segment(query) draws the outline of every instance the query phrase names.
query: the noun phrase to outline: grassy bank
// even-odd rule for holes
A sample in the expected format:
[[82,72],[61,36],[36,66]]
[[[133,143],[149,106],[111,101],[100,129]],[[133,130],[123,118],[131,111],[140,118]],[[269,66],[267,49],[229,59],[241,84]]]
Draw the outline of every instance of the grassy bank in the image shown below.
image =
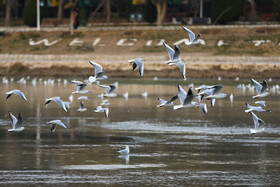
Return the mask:
[[[131,30],[109,31],[85,31],[81,32],[77,31],[73,37],[67,32],[58,31],[50,32],[28,32],[12,33],[0,32],[0,53],[19,54],[90,54],[94,55],[111,54],[130,54],[141,55],[145,54],[166,55],[165,49],[162,45],[156,46],[160,39],[164,39],[172,47],[173,43],[179,40],[187,37],[187,35],[183,29],[175,30],[143,30],[139,27],[132,31]],[[196,33],[201,33],[206,45],[187,46],[183,44],[180,44],[181,54],[186,56],[197,55],[202,55],[206,56],[211,55],[249,56],[279,56],[280,48],[280,29],[276,28],[207,28],[202,29],[192,29]],[[42,44],[31,46],[29,44],[30,39],[35,42],[46,38],[51,42],[56,40],[60,40],[57,43],[51,46],[46,46]],[[121,39],[128,39],[125,43],[134,43],[134,46],[118,46],[117,43]],[[82,41],[81,46],[68,46],[75,39]],[[259,40],[270,41],[261,44],[260,46],[255,46],[252,40]],[[217,44],[221,39],[228,45],[225,45],[218,47]],[[153,40],[150,46],[146,46],[146,41]],[[92,44],[100,37],[100,41],[95,45]],[[137,39],[134,41],[129,41],[132,39]]]

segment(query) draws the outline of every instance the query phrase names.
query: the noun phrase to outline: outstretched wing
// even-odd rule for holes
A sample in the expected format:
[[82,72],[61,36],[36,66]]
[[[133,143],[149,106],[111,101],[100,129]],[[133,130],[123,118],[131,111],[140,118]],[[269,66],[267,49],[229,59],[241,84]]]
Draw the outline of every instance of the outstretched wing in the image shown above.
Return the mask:
[[254,86],[255,86],[258,93],[259,94],[260,94],[263,86],[258,82],[252,78],[250,78],[251,80],[254,84]]
[[92,61],[89,61],[89,62],[95,69],[95,76],[100,72],[104,71],[103,70],[103,67],[99,64]]
[[174,58],[175,51],[168,45],[164,42],[163,44],[165,47],[168,53],[170,59],[173,60]]
[[195,35],[192,31],[187,28],[183,26],[181,27],[186,31],[189,36],[190,40],[190,42],[193,42],[195,39]]

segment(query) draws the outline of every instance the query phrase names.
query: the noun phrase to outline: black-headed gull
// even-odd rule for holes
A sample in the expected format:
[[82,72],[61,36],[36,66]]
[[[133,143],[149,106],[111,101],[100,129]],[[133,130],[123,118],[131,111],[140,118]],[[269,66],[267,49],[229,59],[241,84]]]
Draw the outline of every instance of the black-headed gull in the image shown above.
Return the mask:
[[66,128],[66,127],[62,121],[60,120],[53,120],[46,123],[51,125],[51,132],[54,132],[57,126],[58,125],[64,128]]
[[129,146],[127,145],[126,144],[126,148],[122,150],[116,151],[119,152],[121,154],[129,154],[130,152]]
[[177,96],[173,96],[169,101],[164,100],[160,98],[158,98],[158,99],[161,104],[157,105],[157,107],[164,107],[173,106],[174,104],[173,100],[174,102],[178,97],[178,95],[175,95]]
[[258,82],[252,78],[251,79],[252,83],[253,82],[257,92],[257,95],[253,96],[253,98],[256,98],[265,97],[269,95],[271,94],[268,92],[266,92],[266,91],[268,87],[268,85],[265,79],[262,83],[260,83]]
[[183,26],[182,27],[187,33],[189,37],[189,39],[190,41],[184,44],[189,45],[194,45],[200,43],[199,37],[200,39],[201,35],[202,34],[198,34],[196,37],[195,35],[191,30]]
[[109,108],[102,108],[102,106],[98,106],[95,111],[94,109],[94,112],[100,113],[104,112],[105,115],[108,119],[109,112]]
[[82,112],[86,111],[88,109],[84,107],[84,104],[82,100],[80,103],[80,106],[78,110],[77,108],[77,111]]
[[17,118],[10,112],[9,111],[9,115],[12,122],[12,129],[8,129],[9,132],[19,132],[24,130],[24,127],[22,126],[23,122],[23,119],[21,114],[19,112],[18,118]]
[[71,83],[76,85],[77,87],[77,91],[71,93],[74,94],[87,94],[91,92],[87,90],[85,90],[85,86],[86,88],[87,84],[81,81],[72,80]]
[[117,95],[118,94],[114,93],[114,91],[116,88],[116,86],[112,85],[106,86],[108,85],[99,85],[99,87],[101,87],[105,89],[106,94],[104,94],[104,97],[116,97]]
[[144,59],[142,58],[134,58],[136,59],[128,60],[128,62],[132,64],[133,68],[133,71],[135,71],[138,66],[139,72],[141,77],[143,77],[144,71],[144,62],[143,64]]
[[246,105],[248,109],[244,111],[246,112],[247,112],[247,113],[252,111],[263,112],[271,112],[271,110],[266,110],[261,107],[263,106],[252,106],[248,104],[250,103],[246,103]]
[[179,47],[176,45],[175,44],[175,49],[173,50],[170,46],[165,43],[163,43],[163,44],[167,51],[169,56],[169,60],[164,62],[165,63],[169,63],[174,62],[172,63],[176,62],[175,63],[179,61],[180,59],[179,60],[180,51]]
[[178,84],[178,89],[179,93],[178,96],[180,101],[180,105],[177,105],[173,106],[173,109],[176,110],[183,108],[198,107],[199,107],[204,111],[202,112],[207,113],[207,107],[205,103],[200,103],[194,102],[192,101],[194,97],[192,89],[192,87],[189,88],[188,93],[186,93],[184,89],[179,85]]
[[89,61],[90,64],[94,67],[95,71],[95,72],[94,76],[90,76],[88,80],[92,83],[99,80],[103,80],[108,79],[108,76],[104,75],[103,67],[99,64],[92,61]]
[[[217,85],[213,86],[211,88],[207,89],[197,95],[201,95],[201,99],[202,101],[203,97],[208,100],[210,100],[212,108],[215,104],[215,100],[218,99],[222,99],[226,97],[228,95],[224,93],[221,93],[221,89],[224,87],[221,85]],[[206,94],[208,96],[203,96]]]
[[66,113],[67,111],[66,107],[64,103],[61,99],[60,97],[56,96],[54,97],[50,97],[52,98],[46,99],[45,107],[46,106],[52,101],[56,102]]
[[259,132],[265,131],[264,130],[264,128],[260,128],[261,125],[265,125],[265,123],[262,119],[258,118],[252,111],[250,113],[252,117],[254,124],[255,128],[254,129],[250,129],[250,133],[255,134]]
[[22,91],[18,90],[19,89],[15,89],[13,90],[12,90],[8,92],[6,92],[7,96],[6,100],[7,100],[14,94],[19,95],[23,100],[27,101],[27,99]]

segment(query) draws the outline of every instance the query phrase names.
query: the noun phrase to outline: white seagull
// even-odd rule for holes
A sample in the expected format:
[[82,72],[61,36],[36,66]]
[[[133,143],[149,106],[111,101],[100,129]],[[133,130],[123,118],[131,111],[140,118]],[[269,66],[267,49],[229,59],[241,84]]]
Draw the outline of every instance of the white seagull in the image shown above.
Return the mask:
[[99,85],[99,87],[101,87],[105,89],[106,93],[105,95],[104,93],[104,97],[116,97],[117,95],[118,94],[114,93],[114,91],[116,88],[116,86],[112,85],[106,86],[108,85]]
[[201,35],[202,34],[198,34],[196,37],[195,35],[192,31],[187,28],[183,26],[182,27],[187,33],[189,37],[189,40],[191,40],[187,43],[184,44],[189,45],[194,45],[200,43],[199,37],[200,39]]
[[57,126],[58,125],[62,127],[66,128],[66,127],[62,121],[60,120],[53,120],[46,123],[51,125],[51,132],[54,132]]
[[99,80],[103,80],[108,79],[108,76],[104,75],[103,67],[99,64],[92,61],[89,61],[90,64],[95,68],[95,72],[94,76],[90,76],[88,80],[92,83]]
[[169,101],[164,100],[160,98],[158,98],[158,99],[161,104],[157,105],[157,107],[164,107],[173,106],[174,104],[173,100],[174,102],[178,97],[178,95],[175,95],[177,96],[173,96]]
[[250,112],[254,123],[255,128],[254,129],[250,129],[250,133],[252,134],[256,134],[256,133],[264,131],[264,128],[260,128],[261,125],[265,125],[265,122],[261,119],[256,116],[253,112]]
[[12,123],[12,129],[8,129],[8,132],[19,132],[24,130],[24,127],[22,126],[23,122],[23,119],[21,114],[19,112],[18,118],[17,118],[10,112],[9,111],[9,115],[11,119]]
[[244,111],[246,112],[247,112],[247,113],[252,111],[263,112],[271,112],[271,110],[266,110],[261,107],[263,106],[252,106],[247,103],[246,104],[246,105],[248,109]]
[[104,112],[106,117],[108,118],[109,112],[109,108],[102,108],[102,106],[98,106],[95,111],[94,109],[94,113],[95,112],[101,113]]
[[204,103],[200,103],[194,102],[192,101],[194,97],[192,89],[192,87],[189,88],[188,93],[186,93],[184,89],[179,85],[178,84],[178,89],[179,93],[178,96],[180,101],[180,105],[177,105],[173,106],[173,109],[176,110],[183,108],[198,107],[199,107],[204,111],[202,112],[207,113],[207,105]]
[[[198,94],[201,95],[201,99],[202,101],[203,97],[211,102],[211,106],[214,107],[215,103],[215,100],[218,99],[222,99],[226,97],[228,95],[224,93],[221,93],[221,89],[224,87],[221,85],[218,85],[214,86],[210,87],[212,88],[207,89],[200,93]],[[204,97],[205,94],[209,95]]]
[[12,90],[8,92],[6,92],[7,96],[6,100],[7,100],[14,94],[19,95],[23,100],[27,101],[27,100],[23,92],[17,89],[13,89],[15,90]]
[[127,61],[133,65],[133,71],[135,71],[138,65],[139,72],[141,77],[143,77],[144,71],[144,62],[143,64],[144,59],[140,58],[134,58],[136,59],[129,60]]
[[128,145],[126,145],[126,148],[122,150],[120,150],[116,151],[120,153],[120,154],[124,154],[125,155],[129,154],[130,150]]
[[77,91],[71,93],[74,94],[87,94],[91,92],[87,90],[85,90],[85,86],[86,88],[87,84],[81,81],[72,80],[71,83],[76,85],[77,87]]
[[172,62],[172,63],[176,62],[175,63],[179,61],[180,60],[182,59],[179,58],[180,52],[180,50],[178,46],[176,44],[175,46],[175,50],[174,50],[168,45],[164,42],[163,44],[166,49],[168,53],[169,57],[170,60],[164,62],[164,63],[168,63],[167,64]]
[[271,94],[268,92],[266,92],[266,91],[268,87],[268,85],[265,79],[262,83],[260,83],[258,82],[252,78],[251,79],[252,83],[253,82],[257,92],[257,95],[253,96],[253,98],[256,98],[265,97],[269,95]]
[[46,99],[46,101],[45,106],[46,106],[52,101],[56,102],[66,113],[67,111],[65,104],[61,99],[62,98],[55,96],[57,97],[52,97],[48,99]]
[[84,104],[82,100],[80,103],[80,106],[78,110],[77,108],[77,111],[82,112],[86,111],[88,109],[84,107]]

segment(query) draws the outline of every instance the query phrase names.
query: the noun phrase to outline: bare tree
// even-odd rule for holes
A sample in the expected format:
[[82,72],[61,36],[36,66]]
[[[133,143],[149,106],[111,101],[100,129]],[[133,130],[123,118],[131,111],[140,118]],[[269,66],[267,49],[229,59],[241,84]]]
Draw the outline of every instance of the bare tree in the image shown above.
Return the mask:
[[73,12],[74,14],[74,9],[79,1],[80,0],[69,0],[69,1],[64,7],[64,8],[69,9],[70,9],[70,31],[71,35],[74,35],[74,30],[73,26],[74,20]]
[[250,16],[250,20],[252,21],[256,21],[257,20],[257,16],[256,7],[255,0],[249,0],[251,8]]
[[7,0],[6,3],[6,9],[5,22],[5,26],[8,26],[9,28],[10,24],[11,12],[11,8],[10,1],[12,0]]
[[165,17],[167,9],[167,0],[152,0],[151,2],[156,6],[157,12],[157,20],[156,22],[157,26],[161,26]]
[[64,0],[59,0],[58,12],[57,17],[57,22],[58,26],[60,24],[62,24],[63,18],[63,6]]
[[106,14],[106,21],[108,24],[111,20],[111,0],[101,0],[97,7],[95,9],[90,15],[90,19],[93,19],[97,13],[100,9],[102,7],[104,7],[104,14]]

